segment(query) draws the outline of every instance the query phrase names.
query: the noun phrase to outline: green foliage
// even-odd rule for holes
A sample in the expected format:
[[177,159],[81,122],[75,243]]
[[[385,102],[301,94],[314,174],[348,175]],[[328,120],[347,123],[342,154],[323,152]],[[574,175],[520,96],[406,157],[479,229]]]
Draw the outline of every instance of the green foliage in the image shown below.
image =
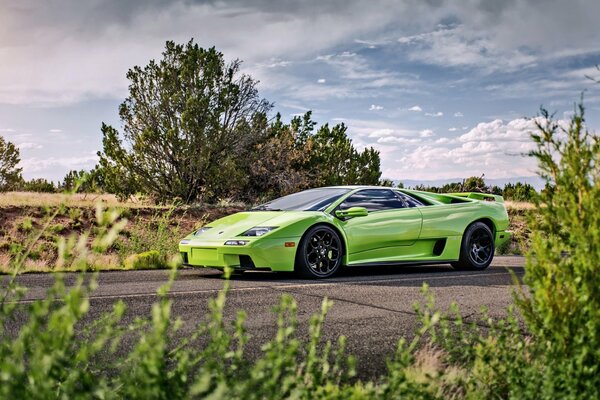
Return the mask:
[[323,125],[312,138],[312,153],[309,161],[311,169],[316,172],[316,186],[326,186],[360,184],[371,185],[377,185],[381,176],[379,152],[372,147],[359,152],[354,147],[351,140],[347,135],[347,126],[342,123],[330,128],[328,124]]
[[85,193],[96,193],[104,191],[104,178],[102,174],[102,168],[96,167],[90,171],[80,170],[70,170],[65,176],[62,183],[59,186],[60,189],[68,192]]
[[18,229],[24,232],[28,232],[32,231],[33,227],[33,220],[29,217],[25,217],[21,222],[18,227]]
[[24,180],[19,183],[18,189],[23,191],[43,193],[53,193],[57,192],[57,189],[53,182],[47,180],[43,178],[35,178],[28,181],[24,181]]
[[140,254],[148,254],[158,253],[157,258],[150,257],[150,266],[154,267],[165,266],[168,260],[179,253],[178,251],[177,244],[182,234],[179,224],[182,217],[176,218],[174,214],[176,208],[173,206],[166,210],[162,210],[155,213],[147,220],[141,220],[140,223],[129,227],[123,233],[128,237],[119,237],[114,245],[118,247],[120,259],[126,264],[134,262]]
[[0,135],[0,192],[4,191],[13,190],[17,184],[22,180],[21,176],[22,168],[17,167],[20,161],[20,151],[14,144],[6,140]]
[[142,253],[136,254],[131,255],[125,259],[124,264],[124,269],[152,269],[161,268],[167,265],[165,257],[161,255],[159,251],[154,250],[150,250]]
[[533,201],[537,194],[536,190],[530,184],[519,182],[514,183],[516,184],[507,183],[501,193],[501,195],[507,199],[518,201]]
[[101,170],[107,188],[122,197],[127,197],[138,191],[146,192],[160,201],[179,199],[187,204],[200,198],[210,201],[223,196],[221,185],[222,181],[230,181],[236,170],[238,156],[263,134],[265,114],[270,108],[270,104],[259,98],[255,81],[250,77],[240,73],[240,62],[236,60],[226,65],[223,55],[214,48],[203,49],[192,41],[183,46],[168,41],[162,59],[157,62],[153,60],[143,68],[137,66],[128,71],[129,95],[119,108],[119,114],[123,124],[123,133],[103,123],[103,151],[99,153]]
[[532,227],[531,250],[527,263],[525,281],[529,288],[530,294],[521,298],[519,303],[530,330],[539,341],[539,356],[546,361],[539,380],[542,395],[548,398],[600,398],[600,276],[597,271],[600,264],[600,156],[600,136],[588,131],[585,125],[584,108],[580,104],[567,129],[562,127],[543,109],[541,122],[538,122],[538,133],[532,136],[538,147],[531,154],[537,159],[541,173],[552,189],[543,191],[538,201],[539,217],[529,221]]
[[347,128],[343,123],[330,128],[328,124],[321,126],[314,134],[314,127],[318,124],[311,119],[312,114],[310,111],[301,116],[294,117],[289,124],[284,124],[279,113],[268,127],[266,138],[257,143],[247,156],[245,177],[238,178],[237,182],[247,179],[246,189],[237,195],[250,202],[278,197],[312,187],[356,184],[377,185],[381,176],[379,152],[370,147],[360,152],[354,147],[351,140],[347,135]]

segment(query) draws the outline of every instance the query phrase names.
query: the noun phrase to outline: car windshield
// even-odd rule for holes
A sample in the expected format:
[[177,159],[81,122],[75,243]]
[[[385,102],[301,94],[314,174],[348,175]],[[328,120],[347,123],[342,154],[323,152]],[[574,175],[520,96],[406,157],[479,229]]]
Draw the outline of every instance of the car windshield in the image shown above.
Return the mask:
[[350,191],[350,189],[338,188],[317,188],[296,193],[276,199],[253,208],[251,211],[321,211],[325,209],[336,200]]

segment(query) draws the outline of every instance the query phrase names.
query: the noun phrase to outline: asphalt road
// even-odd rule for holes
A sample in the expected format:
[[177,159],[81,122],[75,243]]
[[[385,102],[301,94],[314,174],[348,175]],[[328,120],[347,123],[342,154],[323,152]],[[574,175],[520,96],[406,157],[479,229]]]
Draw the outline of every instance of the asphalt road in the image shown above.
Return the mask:
[[[348,352],[357,356],[359,376],[365,378],[379,375],[385,371],[385,360],[393,354],[399,337],[411,338],[419,325],[412,307],[414,303],[424,301],[420,291],[424,282],[428,283],[440,308],[445,308],[453,301],[458,303],[462,314],[468,320],[475,317],[482,306],[487,306],[492,317],[502,317],[511,301],[512,283],[511,271],[519,277],[523,275],[524,258],[520,257],[496,257],[491,267],[481,272],[453,271],[449,265],[363,268],[353,268],[332,279],[316,281],[298,279],[290,275],[261,272],[248,272],[232,279],[226,310],[227,317],[232,319],[238,309],[246,310],[248,332],[251,336],[247,349],[247,356],[252,359],[260,355],[260,346],[273,337],[275,330],[275,317],[272,310],[284,293],[290,294],[296,299],[298,306],[299,336],[307,337],[309,317],[320,310],[324,296],[335,301],[324,326],[324,338],[334,340],[340,335],[346,335]],[[92,320],[108,310],[117,299],[122,299],[127,304],[126,323],[138,316],[148,316],[158,288],[167,281],[167,271],[120,271],[99,273],[97,290],[92,294],[90,312],[88,318]],[[185,269],[180,272],[171,290],[170,296],[173,300],[173,314],[182,318],[185,324],[179,334],[184,337],[193,331],[196,325],[206,318],[208,299],[215,296],[224,284],[220,274],[217,270],[197,269]],[[44,274],[29,274],[18,277],[18,283],[28,288],[23,304],[42,297],[53,282],[52,276]],[[66,282],[74,282],[75,273],[66,276]],[[15,328],[23,321],[15,321]]]

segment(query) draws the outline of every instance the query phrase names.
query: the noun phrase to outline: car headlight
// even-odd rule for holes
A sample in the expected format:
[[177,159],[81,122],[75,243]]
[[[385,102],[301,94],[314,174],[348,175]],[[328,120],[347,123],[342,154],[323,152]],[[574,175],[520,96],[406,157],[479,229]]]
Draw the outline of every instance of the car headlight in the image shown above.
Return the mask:
[[199,229],[194,233],[194,236],[198,236],[204,232],[205,232],[213,227],[203,227]]
[[250,241],[242,240],[229,240],[225,242],[224,245],[233,246],[241,246],[245,245]]
[[263,227],[254,227],[241,234],[240,236],[255,236],[253,237],[261,236],[277,228],[279,228],[275,226],[267,226]]

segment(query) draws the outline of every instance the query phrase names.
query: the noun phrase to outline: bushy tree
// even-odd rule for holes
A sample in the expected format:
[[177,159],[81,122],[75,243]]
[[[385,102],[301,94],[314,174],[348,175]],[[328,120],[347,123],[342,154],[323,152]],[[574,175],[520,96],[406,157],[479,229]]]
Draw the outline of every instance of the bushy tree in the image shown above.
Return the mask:
[[506,199],[510,199],[516,201],[532,201],[537,193],[534,187],[528,183],[516,182],[515,184],[507,183],[503,189],[502,194]]
[[0,135],[0,191],[14,190],[17,184],[22,180],[21,176],[22,168],[17,167],[20,161],[20,153],[18,148],[12,143],[6,140]]
[[240,72],[240,62],[236,60],[227,65],[222,54],[214,48],[204,49],[191,41],[183,45],[168,41],[162,59],[157,62],[153,60],[143,68],[138,66],[128,71],[129,95],[118,110],[123,126],[122,134],[110,125],[102,124],[103,151],[99,152],[100,164],[107,188],[122,197],[126,197],[138,191],[147,192],[159,201],[179,199],[185,203],[199,199],[212,200],[224,194],[223,180],[230,182],[236,177],[238,157],[265,133],[260,130],[263,117],[271,107],[269,103],[259,97],[255,80]]
[[327,124],[322,126],[314,133],[316,122],[312,120],[312,115],[310,111],[301,116],[294,117],[288,125],[283,122],[279,113],[269,125],[265,138],[256,144],[244,158],[248,160],[247,164],[247,187],[243,194],[247,200],[253,201],[257,199],[277,197],[312,187],[352,184],[378,184],[381,174],[379,152],[371,148],[359,152],[353,145],[347,134],[347,128],[343,123],[330,128]]
[[254,146],[248,155],[247,172],[247,185],[244,195],[250,200],[272,198],[282,196],[308,188],[311,184],[311,175],[305,167],[310,157],[311,150],[310,134],[315,124],[311,119],[311,113],[307,112],[303,118],[294,117],[289,125],[282,122],[280,113],[276,115],[275,119],[268,128],[266,138]]
[[317,186],[349,185],[356,184],[377,185],[381,176],[379,152],[371,147],[360,152],[353,146],[352,141],[347,134],[347,126],[342,123],[330,128],[328,124],[323,125],[312,138],[312,144],[309,168],[315,173]]
[[56,193],[57,189],[53,182],[47,180],[43,178],[34,178],[27,181],[21,181],[19,184],[19,189],[25,191],[29,192],[48,193]]
[[104,181],[101,168],[96,167],[89,171],[81,170],[72,170],[67,173],[63,179],[62,183],[59,186],[59,188],[70,192],[75,191],[79,193],[88,193],[101,192],[104,188]]

